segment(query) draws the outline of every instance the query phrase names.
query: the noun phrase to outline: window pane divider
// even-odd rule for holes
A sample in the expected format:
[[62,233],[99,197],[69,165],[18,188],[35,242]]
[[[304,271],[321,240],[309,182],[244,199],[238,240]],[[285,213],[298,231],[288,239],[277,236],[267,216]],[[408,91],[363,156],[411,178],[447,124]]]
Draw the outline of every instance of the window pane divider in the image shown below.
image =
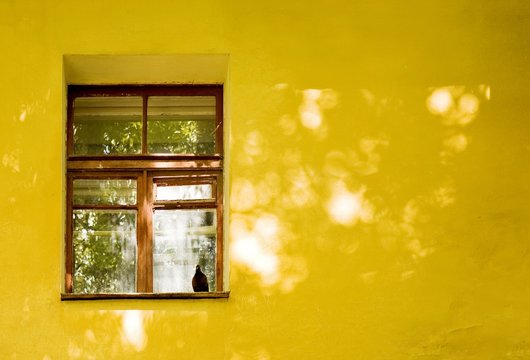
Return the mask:
[[137,210],[138,206],[136,205],[83,205],[78,205],[74,204],[72,207],[73,210]]
[[208,159],[204,160],[190,159],[163,159],[159,160],[149,159],[140,159],[134,160],[118,159],[113,159],[67,160],[67,170],[105,171],[122,170],[128,169],[133,170],[141,170],[145,169],[154,170],[179,170],[188,171],[192,170],[201,171],[223,170],[223,161],[219,159]]
[[201,208],[216,208],[217,204],[215,200],[204,202],[206,201],[195,202],[191,201],[187,202],[178,202],[174,201],[162,202],[156,202],[153,206],[154,209],[165,209],[163,208],[171,209],[188,208],[186,209]]

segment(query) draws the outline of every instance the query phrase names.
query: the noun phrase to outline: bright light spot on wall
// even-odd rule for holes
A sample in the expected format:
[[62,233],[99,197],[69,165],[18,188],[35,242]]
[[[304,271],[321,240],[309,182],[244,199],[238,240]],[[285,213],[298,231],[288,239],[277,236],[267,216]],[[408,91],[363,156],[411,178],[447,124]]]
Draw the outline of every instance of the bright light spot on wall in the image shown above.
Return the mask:
[[490,86],[486,84],[483,84],[479,86],[479,90],[481,94],[485,97],[485,99],[489,101],[491,98],[491,88]]
[[249,234],[243,237],[239,237],[233,244],[232,248],[233,254],[234,259],[242,261],[248,263],[253,263],[251,261],[247,261],[247,259],[254,259],[258,257],[262,252],[258,240],[255,236]]
[[144,312],[139,310],[125,310],[121,312],[122,318],[122,342],[127,345],[131,346],[135,351],[140,352],[146,347],[147,343],[147,335],[145,331],[145,324],[146,318],[150,316],[151,312],[144,314]]
[[19,121],[24,122],[26,118],[27,114],[27,112],[25,109],[20,115],[19,117]]
[[302,103],[299,110],[301,121],[306,128],[314,130],[320,128],[323,122],[323,117],[322,110],[332,108],[336,106],[338,102],[336,93],[330,89],[307,89],[302,91],[303,97]]
[[360,211],[361,207],[360,200],[357,194],[347,193],[342,194],[333,196],[328,206],[328,210],[333,219],[337,222],[343,224],[347,224],[352,223],[353,219],[357,217]]
[[458,106],[460,111],[465,114],[467,115],[471,115],[476,114],[479,108],[479,100],[475,95],[471,94],[468,93],[461,96],[459,100]]
[[321,126],[322,122],[322,117],[320,112],[318,108],[312,107],[308,107],[303,111],[301,112],[301,116],[302,124],[306,127],[310,129],[316,129]]
[[236,211],[247,211],[253,209],[257,199],[256,191],[254,186],[249,180],[243,179],[238,179],[233,182],[231,196],[231,208]]
[[373,213],[371,206],[364,198],[364,189],[362,189],[356,193],[350,192],[342,182],[339,182],[334,185],[331,197],[326,206],[326,210],[333,221],[342,225],[354,225],[359,219],[365,222],[369,222],[372,219]]
[[256,231],[262,236],[266,238],[270,238],[275,236],[278,232],[279,227],[279,223],[277,217],[273,215],[263,215],[256,220],[255,227]]
[[490,87],[487,85],[478,85],[480,86],[468,88],[464,86],[451,86],[443,87],[433,90],[426,100],[428,110],[432,113],[440,116],[443,124],[447,126],[465,126],[474,120],[478,114],[481,100],[489,100],[490,96]]
[[244,264],[256,273],[260,275],[264,284],[269,285],[278,281],[278,272],[279,262],[275,252],[275,239],[269,237],[276,235],[277,227],[276,220],[271,216],[266,216],[269,218],[257,219],[255,229],[249,230],[245,222],[241,220],[234,220],[231,225],[231,233],[234,240],[232,246],[232,258],[237,262]]
[[440,115],[445,114],[451,110],[454,105],[454,103],[452,95],[448,88],[439,88],[434,91],[427,99],[427,106],[430,111],[434,114]]
[[257,217],[246,215],[233,215],[230,227],[230,233],[232,241],[231,248],[231,258],[235,264],[242,265],[259,276],[262,287],[270,289],[274,286],[284,292],[290,292],[301,281],[307,276],[307,266],[304,259],[296,256],[291,256],[283,251],[282,241],[288,241],[293,235],[286,230],[276,215],[265,213]]

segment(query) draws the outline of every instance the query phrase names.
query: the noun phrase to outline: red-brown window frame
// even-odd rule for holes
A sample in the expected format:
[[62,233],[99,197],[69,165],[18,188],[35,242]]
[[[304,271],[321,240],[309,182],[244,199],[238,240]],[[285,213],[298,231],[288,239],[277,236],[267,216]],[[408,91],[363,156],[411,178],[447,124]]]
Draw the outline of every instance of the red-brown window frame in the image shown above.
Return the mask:
[[[224,291],[223,276],[224,253],[223,228],[223,85],[114,85],[108,86],[68,85],[66,163],[67,173],[66,206],[65,263],[65,289],[62,295],[62,300],[125,298],[205,298],[228,297],[228,292]],[[88,208],[137,209],[137,258],[136,293],[110,294],[73,294],[73,209]],[[217,219],[216,274],[216,290],[209,293],[153,293],[152,215],[155,208],[193,209],[198,208],[216,208]],[[75,98],[93,96],[139,96],[143,97],[142,125],[142,153],[121,155],[75,155],[73,149],[73,115]],[[215,96],[216,103],[215,153],[211,155],[177,154],[147,154],[147,100],[149,96]],[[73,204],[73,179],[108,179],[110,178],[125,179],[137,179],[137,205],[81,206]],[[153,184],[168,182],[181,184],[212,182],[214,199],[155,202],[153,195]]]

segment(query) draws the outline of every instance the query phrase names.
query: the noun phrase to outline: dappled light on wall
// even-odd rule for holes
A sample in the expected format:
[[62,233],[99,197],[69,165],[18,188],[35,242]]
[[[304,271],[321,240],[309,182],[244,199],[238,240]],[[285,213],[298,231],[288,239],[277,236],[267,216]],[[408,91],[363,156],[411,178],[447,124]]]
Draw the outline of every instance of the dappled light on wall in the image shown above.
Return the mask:
[[293,237],[276,216],[272,214],[264,213],[258,216],[246,215],[234,215],[231,222],[230,233],[232,241],[231,248],[231,257],[236,266],[242,266],[258,276],[262,287],[267,288],[276,287],[284,292],[292,291],[293,287],[306,277],[306,267],[303,260],[286,252],[284,242],[289,240]]
[[148,339],[145,329],[145,325],[152,317],[152,311],[128,310],[118,311],[116,312],[122,317],[121,322],[121,336],[122,342],[125,346],[129,346],[134,350],[138,352],[144,350],[147,345]]
[[486,85],[479,85],[478,87],[469,89],[464,86],[451,86],[436,88],[431,92],[426,101],[427,108],[432,114],[440,116],[443,124],[449,126],[456,125],[465,126],[474,120],[479,112],[480,102],[479,96],[483,97],[486,101],[490,99],[490,87]]
[[378,173],[381,160],[381,151],[388,147],[389,143],[388,139],[382,137],[365,137],[361,138],[356,146],[352,146],[345,151],[333,150],[326,155],[325,160],[324,171],[327,175],[341,179],[351,176],[352,172],[358,175],[366,176]]
[[432,89],[426,100],[426,105],[428,110],[439,118],[441,122],[446,128],[446,133],[442,144],[443,148],[440,153],[440,160],[443,165],[450,164],[455,155],[466,150],[470,142],[469,138],[464,132],[464,128],[477,118],[480,109],[481,101],[489,101],[491,92],[489,85],[482,84],[475,87],[457,86],[449,86]]
[[454,103],[452,95],[448,88],[441,88],[434,90],[427,100],[427,105],[429,110],[434,114],[439,115],[443,115],[447,113],[451,110],[454,105]]
[[[490,99],[490,87],[485,85],[403,89],[399,91],[380,89],[361,89],[354,92],[342,92],[340,107],[337,90],[328,88],[309,88],[300,90],[283,83],[272,87],[271,96],[278,106],[267,106],[278,120],[274,126],[253,123],[235,144],[234,161],[246,168],[245,176],[235,177],[231,184],[231,259],[234,263],[234,278],[255,274],[262,289],[288,291],[308,277],[307,259],[299,255],[302,247],[313,243],[322,251],[337,251],[346,256],[373,256],[375,248],[381,257],[397,254],[396,262],[359,270],[357,276],[362,283],[371,284],[383,279],[385,267],[392,266],[399,270],[398,281],[407,281],[416,275],[418,266],[440,248],[438,223],[459,200],[454,172],[459,156],[473,145],[472,126],[485,102]],[[340,118],[349,120],[335,123]]]
[[354,226],[358,221],[369,222],[373,219],[373,210],[371,205],[368,200],[364,198],[365,188],[361,188],[355,192],[350,191],[343,182],[339,181],[332,185],[331,196],[326,205],[326,209],[332,221],[338,224],[348,226]]
[[307,128],[313,130],[319,129],[323,124],[323,110],[334,108],[337,104],[338,101],[336,92],[330,89],[307,89],[302,91],[303,99],[299,109],[299,112],[302,125]]
[[313,188],[313,181],[314,175],[310,169],[298,166],[287,171],[285,178],[285,192],[281,198],[281,202],[286,209],[295,208],[301,208],[315,204],[317,197]]
[[20,172],[20,152],[19,150],[15,150],[8,153],[5,153],[2,157],[2,165],[7,168],[16,173]]

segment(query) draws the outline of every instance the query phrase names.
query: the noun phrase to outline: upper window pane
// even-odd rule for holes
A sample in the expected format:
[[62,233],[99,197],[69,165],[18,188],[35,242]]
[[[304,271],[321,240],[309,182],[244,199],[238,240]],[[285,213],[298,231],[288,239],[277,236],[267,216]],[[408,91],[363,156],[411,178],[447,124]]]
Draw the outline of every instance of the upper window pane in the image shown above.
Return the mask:
[[142,147],[142,97],[125,96],[121,97],[111,97],[95,96],[93,97],[79,97],[75,99],[73,119],[73,142],[75,155],[112,155],[141,153]]
[[216,117],[215,96],[155,96],[148,98],[148,107],[147,144],[148,152],[152,154],[160,153],[165,154],[187,154],[210,155],[215,153]]
[[135,205],[137,201],[137,184],[136,180],[128,179],[75,179],[73,182],[73,203],[76,205]]

